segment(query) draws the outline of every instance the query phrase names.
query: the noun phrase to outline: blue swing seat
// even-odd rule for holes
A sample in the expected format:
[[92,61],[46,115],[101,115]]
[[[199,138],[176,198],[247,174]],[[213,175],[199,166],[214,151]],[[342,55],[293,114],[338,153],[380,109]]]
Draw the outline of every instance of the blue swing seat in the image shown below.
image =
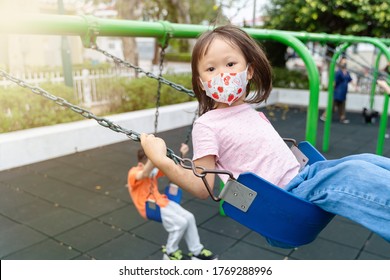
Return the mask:
[[[276,186],[249,171],[240,175],[237,180],[241,184],[254,191],[256,195],[251,205],[247,208],[245,212],[226,201],[222,202],[222,207],[226,215],[254,231],[264,236],[270,245],[285,248],[292,248],[307,244],[313,241],[321,231],[331,220],[334,216],[334,214],[327,212],[310,202],[304,200],[287,191]],[[309,142],[302,142],[297,147],[309,158],[308,165],[325,159]],[[225,186],[226,188],[229,182],[229,180]]]
[[145,202],[146,210],[146,215],[148,220],[153,220],[157,222],[162,222],[161,216],[161,212],[160,207],[161,206],[157,205],[156,201],[151,199],[149,199]]
[[[152,199],[148,199],[145,204],[146,211],[146,215],[148,219],[148,220],[152,220],[158,222],[162,222],[160,206]],[[169,184],[169,185],[165,187],[165,189],[164,193],[167,195],[168,199],[177,203],[180,204],[182,197],[182,189],[174,185]]]
[[165,191],[164,192],[168,198],[168,199],[177,203],[180,204],[182,199],[182,189],[175,185],[173,185],[172,183],[165,187]]

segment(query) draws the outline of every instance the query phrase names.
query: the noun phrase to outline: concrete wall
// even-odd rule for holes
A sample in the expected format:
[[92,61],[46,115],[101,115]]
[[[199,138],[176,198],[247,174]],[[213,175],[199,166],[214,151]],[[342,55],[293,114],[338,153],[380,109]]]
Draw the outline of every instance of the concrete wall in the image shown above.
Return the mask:
[[[99,125],[93,120],[86,120],[76,122],[56,125],[0,134],[0,170],[21,166],[78,152],[124,141],[128,139],[125,134],[115,132]],[[159,123],[158,130],[159,132],[189,125],[192,121],[197,107],[197,102],[190,102],[181,104],[161,107],[159,110]],[[155,109],[150,109],[109,116],[108,119],[124,128],[138,132],[150,133],[154,132],[154,127]]]
[[[4,170],[62,156],[127,140],[127,136],[121,133],[117,133],[107,128],[102,127],[93,120],[85,120],[83,121],[56,125],[0,134],[0,170]],[[197,106],[197,102],[190,102],[181,104],[161,107],[159,111],[159,126],[158,131],[164,131],[190,125],[193,119]],[[154,125],[155,109],[150,109],[109,116],[108,119],[124,128],[138,132],[150,133],[154,132]],[[309,90],[298,90],[280,89],[276,88],[273,91],[266,105],[271,105],[277,103],[288,104],[292,106],[307,106],[309,98]],[[347,99],[347,110],[360,112],[363,107],[367,107],[369,103],[369,99],[368,95],[353,94],[348,94]],[[325,108],[327,101],[327,92],[320,92],[320,98],[319,105],[321,109]],[[375,109],[381,112],[383,104],[383,96],[376,96],[375,105]]]

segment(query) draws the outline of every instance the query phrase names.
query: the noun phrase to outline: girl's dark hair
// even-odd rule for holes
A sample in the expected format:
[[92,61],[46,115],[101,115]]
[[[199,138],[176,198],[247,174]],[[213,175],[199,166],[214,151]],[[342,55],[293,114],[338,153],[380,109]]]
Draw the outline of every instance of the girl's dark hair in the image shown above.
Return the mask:
[[213,109],[215,105],[215,101],[207,96],[201,86],[200,81],[200,77],[198,67],[198,63],[202,57],[206,54],[210,45],[215,38],[222,39],[241,50],[247,62],[253,70],[253,75],[251,80],[249,80],[246,90],[247,97],[251,89],[256,92],[250,99],[246,99],[246,102],[251,103],[259,103],[267,100],[272,88],[272,71],[271,66],[264,52],[257,42],[244,31],[238,27],[228,24],[205,32],[199,37],[193,49],[191,65],[192,69],[192,84],[195,95],[199,103],[199,116]]

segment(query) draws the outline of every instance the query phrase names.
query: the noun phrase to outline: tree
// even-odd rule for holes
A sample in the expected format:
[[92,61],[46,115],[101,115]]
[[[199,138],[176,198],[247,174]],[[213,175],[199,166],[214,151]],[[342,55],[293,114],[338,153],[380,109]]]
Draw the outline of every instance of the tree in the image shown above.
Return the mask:
[[310,32],[322,32],[332,34],[338,34],[379,37],[388,37],[390,34],[390,0],[330,0],[326,1],[316,0],[270,0],[270,4],[266,8],[269,20],[266,22],[266,26],[270,28],[289,30],[302,30]]
[[[141,16],[140,0],[116,0],[115,7],[118,12],[118,17],[121,19],[135,20],[139,20]],[[136,41],[134,37],[122,37],[123,51],[124,56],[125,60],[130,61],[137,66],[139,63],[139,58]]]
[[316,0],[269,0],[270,2],[266,8],[268,19],[265,24],[264,28],[297,31],[303,31],[321,33],[351,35],[377,37],[390,37],[390,0],[330,0],[326,1]]

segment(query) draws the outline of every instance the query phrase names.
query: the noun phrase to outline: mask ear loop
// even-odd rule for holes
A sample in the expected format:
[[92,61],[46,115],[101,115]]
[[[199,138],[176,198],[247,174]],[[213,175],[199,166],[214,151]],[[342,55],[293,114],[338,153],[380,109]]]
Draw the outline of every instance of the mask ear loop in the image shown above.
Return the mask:
[[204,84],[204,82],[202,81],[200,76],[199,75],[200,86],[203,91],[205,91]]

